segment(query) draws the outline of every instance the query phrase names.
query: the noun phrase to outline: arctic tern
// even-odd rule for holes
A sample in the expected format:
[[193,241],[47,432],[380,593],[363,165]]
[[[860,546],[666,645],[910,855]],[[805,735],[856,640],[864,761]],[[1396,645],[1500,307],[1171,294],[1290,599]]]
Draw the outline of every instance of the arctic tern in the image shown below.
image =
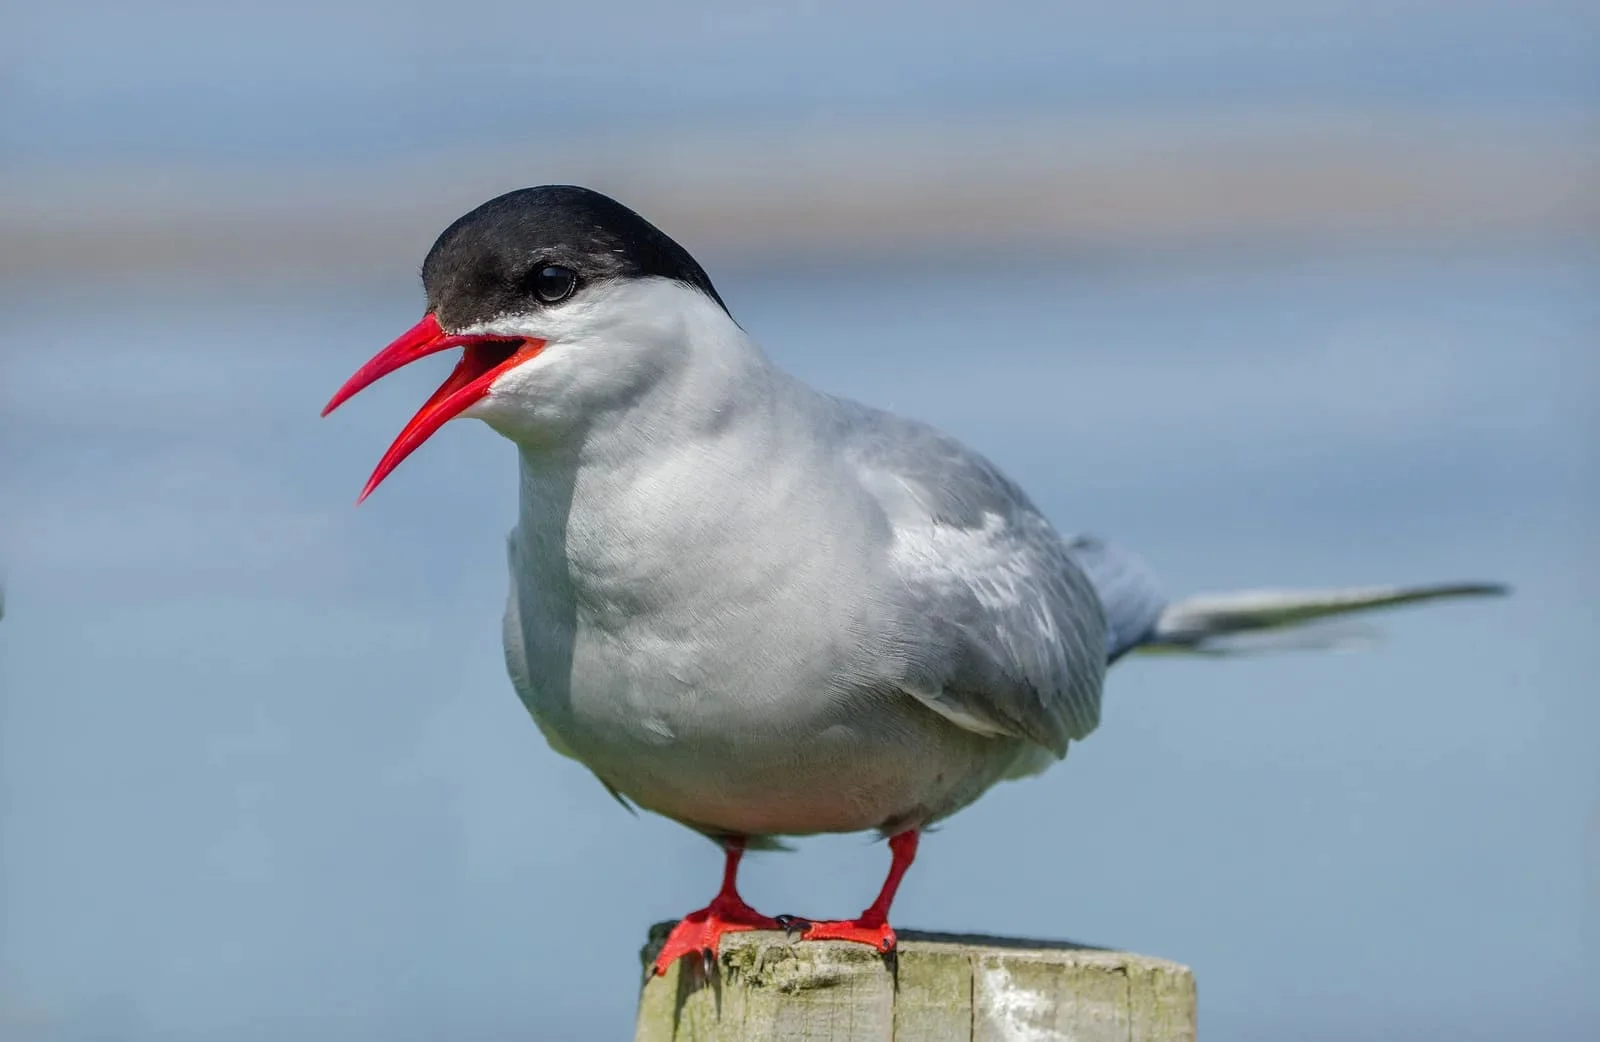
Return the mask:
[[[513,686],[552,748],[585,764],[614,796],[702,831],[725,849],[725,872],[716,898],[674,928],[655,966],[662,973],[681,954],[713,955],[725,931],[774,928],[894,949],[889,907],[924,829],[970,804],[997,782],[1042,772],[1097,727],[1106,667],[1132,651],[1226,652],[1232,639],[1364,609],[1503,590],[1487,582],[1234,594],[1170,601],[1134,556],[1092,536],[1060,536],[1027,496],[988,460],[930,426],[814,390],[775,366],[736,322],[702,267],[678,243],[617,201],[578,186],[543,186],[500,195],[457,220],[440,235],[421,268],[427,306],[422,320],[359,369],[331,400],[324,414],[382,376],[435,352],[461,347],[461,362],[394,439],[361,498],[449,419],[482,419],[520,449],[520,515],[509,539],[510,594],[504,621],[505,654]],[[887,836],[893,863],[879,896],[854,920],[815,921],[761,915],[740,898],[735,881],[742,852],[787,836],[867,830]]]

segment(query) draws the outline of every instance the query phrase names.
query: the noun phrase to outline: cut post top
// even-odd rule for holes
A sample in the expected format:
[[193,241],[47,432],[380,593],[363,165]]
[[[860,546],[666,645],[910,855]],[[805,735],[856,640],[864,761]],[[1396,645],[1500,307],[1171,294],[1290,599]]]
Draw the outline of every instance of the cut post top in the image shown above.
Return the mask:
[[[867,946],[847,943],[792,941],[782,933],[755,931],[726,935],[711,977],[694,958],[680,959],[665,977],[646,976],[640,998],[636,1042],[728,1042],[765,1039],[804,1042],[1192,1042],[1196,1032],[1196,988],[1191,970],[1169,960],[1060,942],[901,931],[898,950],[886,957]],[[671,924],[656,924],[641,954],[646,974]]]

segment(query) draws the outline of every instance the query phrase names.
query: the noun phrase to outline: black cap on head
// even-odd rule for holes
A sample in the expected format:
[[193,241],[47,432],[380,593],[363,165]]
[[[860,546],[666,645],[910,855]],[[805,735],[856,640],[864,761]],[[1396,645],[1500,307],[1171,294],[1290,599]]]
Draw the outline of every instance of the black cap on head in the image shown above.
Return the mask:
[[577,287],[608,280],[656,276],[676,280],[700,290],[726,310],[704,270],[684,248],[632,210],[599,193],[581,187],[553,185],[516,190],[488,201],[455,221],[438,238],[423,263],[422,276],[429,306],[445,329],[459,329],[512,313],[527,313],[548,305],[538,292],[542,273],[552,267],[567,269],[576,276]]

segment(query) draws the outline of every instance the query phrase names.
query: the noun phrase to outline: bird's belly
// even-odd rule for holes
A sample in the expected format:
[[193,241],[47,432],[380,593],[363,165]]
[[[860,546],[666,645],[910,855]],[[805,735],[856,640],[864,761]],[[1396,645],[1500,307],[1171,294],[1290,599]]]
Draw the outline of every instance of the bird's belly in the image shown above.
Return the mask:
[[[586,764],[604,783],[646,808],[703,830],[748,835],[794,835],[922,825],[956,811],[992,785],[1016,759],[1020,742],[979,736],[958,728],[899,691],[833,691],[766,677],[748,686],[718,683],[718,678],[749,676],[739,663],[715,661],[714,651],[681,646],[622,647],[604,637],[577,632],[566,653],[534,654],[518,692],[553,745]],[[539,659],[556,668],[547,672],[536,667]],[[562,683],[562,657],[570,663]]]

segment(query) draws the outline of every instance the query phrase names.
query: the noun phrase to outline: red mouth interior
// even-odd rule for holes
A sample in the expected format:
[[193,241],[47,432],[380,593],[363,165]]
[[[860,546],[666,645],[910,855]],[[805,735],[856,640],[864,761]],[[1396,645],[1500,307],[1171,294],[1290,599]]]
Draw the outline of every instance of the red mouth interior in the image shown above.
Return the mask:
[[[462,358],[458,364],[457,371],[465,370],[471,373],[469,381],[496,370],[515,356],[519,349],[524,346],[525,341],[518,339],[484,340],[465,346]],[[452,378],[457,374],[453,371]]]

